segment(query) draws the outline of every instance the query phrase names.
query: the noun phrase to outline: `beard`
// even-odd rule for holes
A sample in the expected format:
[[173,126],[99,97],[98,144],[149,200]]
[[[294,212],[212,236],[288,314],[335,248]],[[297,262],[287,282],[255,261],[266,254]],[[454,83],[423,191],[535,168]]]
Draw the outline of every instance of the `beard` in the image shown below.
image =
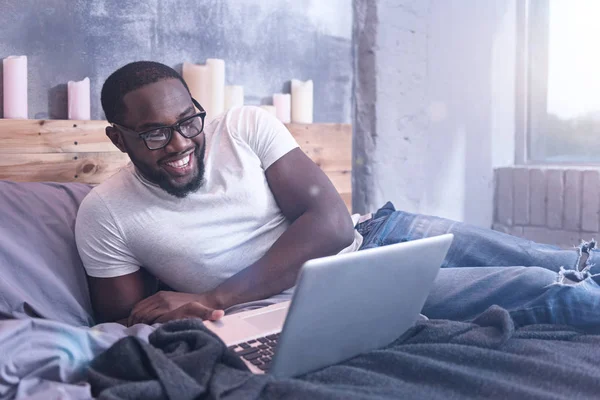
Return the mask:
[[146,179],[152,183],[157,185],[169,194],[179,198],[184,198],[189,194],[197,191],[203,185],[204,181],[205,165],[204,166],[205,145],[200,148],[197,144],[193,154],[197,167],[196,173],[188,183],[180,186],[173,184],[167,172],[161,169],[152,168],[146,163],[137,158],[129,149],[126,149],[129,156],[132,162],[142,175]]

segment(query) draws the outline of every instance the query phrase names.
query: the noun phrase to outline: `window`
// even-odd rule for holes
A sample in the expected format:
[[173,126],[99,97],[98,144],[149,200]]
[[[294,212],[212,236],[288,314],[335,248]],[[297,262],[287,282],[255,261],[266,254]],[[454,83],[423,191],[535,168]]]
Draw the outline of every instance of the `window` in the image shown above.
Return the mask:
[[600,163],[600,0],[529,0],[526,8],[527,78],[528,95],[527,118],[527,142],[526,157],[528,162],[583,164]]

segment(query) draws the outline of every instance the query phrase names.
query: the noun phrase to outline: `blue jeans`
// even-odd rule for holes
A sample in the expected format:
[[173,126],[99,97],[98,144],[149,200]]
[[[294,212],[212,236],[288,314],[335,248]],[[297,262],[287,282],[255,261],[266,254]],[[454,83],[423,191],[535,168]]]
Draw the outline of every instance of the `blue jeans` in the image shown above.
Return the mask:
[[453,233],[455,237],[422,312],[429,318],[469,321],[492,305],[497,305],[509,310],[517,326],[532,324],[565,324],[586,329],[600,330],[600,254],[594,241],[585,243],[576,248],[566,250],[516,237],[499,232],[441,218],[396,211],[389,202],[370,219],[358,224],[356,228],[365,238],[361,249],[376,247],[449,233]]

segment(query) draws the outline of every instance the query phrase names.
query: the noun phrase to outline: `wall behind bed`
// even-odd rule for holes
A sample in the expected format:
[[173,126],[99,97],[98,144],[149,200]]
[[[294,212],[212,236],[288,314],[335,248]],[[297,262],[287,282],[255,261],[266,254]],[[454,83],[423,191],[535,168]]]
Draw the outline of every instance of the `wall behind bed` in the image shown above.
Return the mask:
[[66,82],[89,76],[91,80],[93,119],[103,119],[100,101],[101,85],[108,75],[121,65],[134,60],[147,59],[163,62],[180,70],[182,61],[203,63],[206,58],[225,58],[227,83],[244,85],[247,104],[269,104],[272,92],[289,91],[289,79],[314,79],[315,122],[351,122],[352,55],[351,46],[352,24],[352,0],[93,0],[1,0],[0,5],[0,59],[12,55],[27,55],[29,66],[29,117],[39,119],[66,119]]
[[355,35],[357,51],[356,88],[356,117],[354,123],[353,205],[356,212],[372,211],[390,199],[399,210],[442,216],[490,228],[494,211],[494,169],[514,163],[516,93],[515,89],[517,5],[522,0],[355,0]]

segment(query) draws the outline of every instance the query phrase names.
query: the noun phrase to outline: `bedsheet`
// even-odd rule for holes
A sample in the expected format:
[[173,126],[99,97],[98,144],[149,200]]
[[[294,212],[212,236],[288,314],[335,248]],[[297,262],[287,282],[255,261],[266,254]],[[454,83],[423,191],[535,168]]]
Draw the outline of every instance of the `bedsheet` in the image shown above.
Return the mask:
[[41,319],[11,319],[0,321],[0,399],[24,398],[31,399],[92,399],[89,383],[86,382],[87,370],[90,361],[120,339],[129,335],[147,341],[148,335],[156,328],[141,324],[128,328],[116,323],[101,324],[91,328],[85,327],[75,327],[64,323]]

